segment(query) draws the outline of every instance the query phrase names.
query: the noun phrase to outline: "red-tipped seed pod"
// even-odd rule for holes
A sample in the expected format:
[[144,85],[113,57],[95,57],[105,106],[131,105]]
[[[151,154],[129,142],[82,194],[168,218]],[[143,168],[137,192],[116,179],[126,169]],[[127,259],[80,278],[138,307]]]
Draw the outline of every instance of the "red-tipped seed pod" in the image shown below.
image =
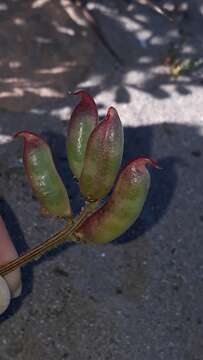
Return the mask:
[[114,183],[118,173],[121,164],[123,153],[123,146],[124,142],[123,127],[117,112],[113,107],[110,107],[104,120],[98,124],[96,128],[93,131],[89,139],[85,155],[83,170],[79,181],[81,193],[90,201],[95,201],[102,198],[108,194]]
[[70,167],[74,175],[79,179],[83,166],[84,158],[87,144],[90,134],[97,124],[98,120],[98,114],[97,110],[96,105],[92,97],[85,91],[79,90],[72,94],[75,95],[80,95],[81,99],[74,109],[69,122],[67,138],[66,143],[67,151],[67,155]]
[[24,146],[23,157],[25,169],[30,183],[36,196],[41,204],[42,208],[44,212],[54,216],[61,217],[71,217],[71,209],[67,192],[63,183],[56,169],[50,149],[48,145],[42,138],[35,134],[27,131],[23,131],[16,134],[15,137],[23,137],[24,141]]
[[92,243],[106,243],[111,241],[123,234],[135,221],[139,217],[146,199],[150,185],[150,175],[146,167],[147,163],[156,166],[158,164],[153,160],[144,157],[140,157],[130,162],[121,172],[114,190],[112,194],[105,204],[87,219],[77,230],[76,235],[81,242]]

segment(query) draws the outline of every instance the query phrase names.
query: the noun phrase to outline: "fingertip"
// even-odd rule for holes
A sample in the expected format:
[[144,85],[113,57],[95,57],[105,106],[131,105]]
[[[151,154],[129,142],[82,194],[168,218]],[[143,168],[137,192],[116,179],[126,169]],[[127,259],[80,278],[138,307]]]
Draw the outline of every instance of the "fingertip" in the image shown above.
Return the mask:
[[0,315],[4,313],[7,309],[9,305],[11,300],[11,296],[9,288],[5,279],[1,276],[0,277]]
[[18,286],[11,294],[12,298],[17,298],[21,295],[22,291],[22,280],[20,279]]
[[[12,241],[8,232],[5,224],[1,216],[0,217],[0,265],[3,265],[19,257],[16,249]],[[12,297],[16,297],[16,293],[20,293],[20,288],[22,288],[21,279],[21,272],[19,268],[17,268],[17,269],[6,275],[5,276],[5,280],[10,290],[11,294]]]

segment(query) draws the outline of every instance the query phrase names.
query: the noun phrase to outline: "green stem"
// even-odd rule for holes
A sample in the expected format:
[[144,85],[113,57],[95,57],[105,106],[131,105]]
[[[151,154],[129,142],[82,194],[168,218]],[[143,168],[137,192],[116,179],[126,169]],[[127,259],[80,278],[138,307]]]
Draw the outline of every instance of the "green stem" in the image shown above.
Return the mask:
[[0,266],[0,276],[4,276],[14,270],[18,267],[22,266],[29,262],[39,258],[45,253],[54,247],[58,245],[64,241],[77,230],[78,227],[85,221],[92,211],[94,211],[98,203],[89,203],[76,219],[76,222],[71,225],[67,224],[64,228],[52,236],[41,244],[28,251],[24,254],[20,256],[16,259],[11,261],[4,265]]

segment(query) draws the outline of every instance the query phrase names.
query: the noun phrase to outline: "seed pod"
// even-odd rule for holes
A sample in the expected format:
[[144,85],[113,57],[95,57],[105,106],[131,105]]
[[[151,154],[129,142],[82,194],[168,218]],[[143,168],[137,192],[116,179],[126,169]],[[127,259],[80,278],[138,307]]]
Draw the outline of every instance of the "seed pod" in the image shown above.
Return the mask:
[[37,135],[33,133],[27,131],[23,131],[16,134],[15,137],[20,137],[20,136],[24,138],[24,146],[23,157],[25,169],[29,180],[34,192],[38,199],[41,204],[43,211],[51,215],[61,217],[71,217],[71,210],[68,195],[64,185],[56,169],[52,156],[51,151],[47,143],[41,138]]
[[85,156],[83,170],[79,181],[81,193],[90,201],[95,201],[107,195],[111,189],[117,176],[121,164],[123,153],[123,145],[124,141],[123,128],[117,112],[113,107],[110,107],[104,120],[100,123],[97,126],[93,131],[89,139]]
[[[3,265],[8,262],[14,260],[18,257],[18,254],[14,246],[8,233],[5,225],[1,217],[0,218],[0,265]],[[14,271],[8,274],[4,277],[7,283],[11,293],[12,297],[14,298],[18,297],[21,293],[22,288],[21,273],[20,269],[19,268]]]
[[140,214],[147,196],[150,185],[150,175],[145,166],[147,164],[157,166],[156,162],[148,158],[140,157],[130,162],[121,172],[113,192],[105,204],[87,219],[77,230],[76,235],[81,242],[94,243],[106,243],[113,240],[122,234],[133,224]]
[[4,313],[8,307],[10,303],[11,297],[9,288],[6,281],[5,280],[1,275],[0,277],[0,315]]
[[66,145],[67,149],[67,156],[69,163],[70,168],[78,180],[80,176],[83,166],[84,158],[87,144],[90,134],[97,124],[98,120],[98,114],[97,110],[96,105],[92,97],[85,91],[79,90],[72,94],[81,96],[81,100],[75,108],[72,113],[69,123]]

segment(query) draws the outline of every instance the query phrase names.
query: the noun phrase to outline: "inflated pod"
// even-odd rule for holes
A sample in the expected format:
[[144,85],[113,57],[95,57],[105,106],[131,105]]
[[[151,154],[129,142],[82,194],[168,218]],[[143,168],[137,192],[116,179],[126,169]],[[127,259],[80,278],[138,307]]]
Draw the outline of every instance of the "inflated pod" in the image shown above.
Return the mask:
[[67,137],[66,141],[67,155],[70,167],[73,173],[78,180],[80,176],[83,166],[84,158],[87,144],[90,134],[97,124],[98,120],[98,114],[97,110],[96,105],[92,97],[85,91],[79,90],[72,94],[75,95],[80,95],[81,99],[74,109],[71,116],[69,123]]
[[1,275],[0,278],[0,315],[4,313],[8,307],[10,303],[11,299],[10,291],[6,281]]
[[[18,254],[12,242],[2,218],[0,217],[0,265],[3,265],[8,262],[14,260],[18,257]],[[10,290],[12,297],[14,298],[18,297],[21,293],[22,288],[21,273],[20,269],[19,268],[7,274],[4,278],[6,281]]]
[[88,141],[84,162],[84,167],[79,182],[81,192],[88,200],[93,201],[99,200],[108,194],[114,183],[121,165],[123,153],[124,136],[122,124],[116,110],[112,107],[110,107],[104,120],[98,124],[96,128],[93,131]]
[[146,167],[147,164],[157,166],[155,161],[144,157],[140,157],[130,162],[121,172],[112,194],[104,205],[88,218],[77,230],[76,235],[81,242],[92,243],[106,243],[111,241],[118,237],[122,234],[133,224],[140,214],[146,199],[150,185],[150,175]]
[[42,138],[35,134],[27,131],[24,131],[16,133],[15,137],[24,137],[24,147],[23,156],[24,166],[29,180],[35,194],[41,204],[43,211],[51,215],[59,217],[71,217],[71,209],[69,200],[67,192],[63,183],[56,169],[50,149],[48,145]]

